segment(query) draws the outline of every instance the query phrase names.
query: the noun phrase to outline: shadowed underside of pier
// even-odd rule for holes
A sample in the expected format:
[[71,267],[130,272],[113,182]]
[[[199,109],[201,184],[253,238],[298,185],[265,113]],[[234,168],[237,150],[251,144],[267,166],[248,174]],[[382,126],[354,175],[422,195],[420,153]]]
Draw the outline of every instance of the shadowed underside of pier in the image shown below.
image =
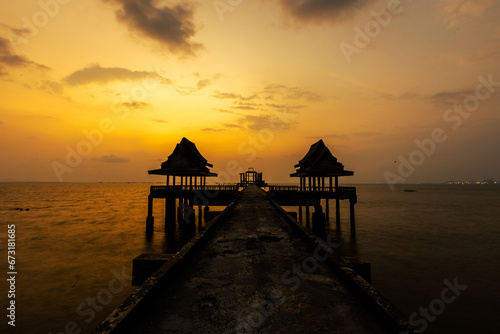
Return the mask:
[[[327,266],[321,263],[316,270],[312,262],[304,262],[305,258],[313,257],[314,250],[296,236],[294,231],[279,215],[267,198],[265,192],[255,186],[249,186],[244,191],[239,201],[224,220],[219,229],[199,250],[196,256],[186,263],[175,280],[162,287],[138,310],[121,324],[118,332],[137,333],[248,333],[252,332],[271,333],[384,333],[373,319],[338,280]],[[293,272],[293,267],[301,267],[302,276]],[[302,268],[303,262],[309,265],[310,275]]]

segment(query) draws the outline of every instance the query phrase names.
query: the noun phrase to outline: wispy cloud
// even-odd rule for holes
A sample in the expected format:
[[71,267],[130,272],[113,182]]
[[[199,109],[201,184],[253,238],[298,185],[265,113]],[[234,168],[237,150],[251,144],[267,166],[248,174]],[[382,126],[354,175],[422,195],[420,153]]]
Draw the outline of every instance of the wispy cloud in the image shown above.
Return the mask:
[[497,2],[494,0],[483,0],[479,1],[469,0],[443,0],[436,2],[436,4],[446,24],[450,28],[454,28],[454,27],[470,18],[478,18],[485,14],[489,8],[493,6]]
[[460,66],[465,67],[471,67],[476,65],[481,62],[489,60],[496,61],[500,55],[500,36],[493,36],[496,40],[485,45],[480,48],[476,49],[472,49],[467,52],[469,53],[447,52],[442,54],[432,59],[436,62],[441,63],[453,63]]
[[275,127],[279,127],[281,131],[289,130],[296,126],[296,122],[284,122],[272,115],[265,114],[257,115],[245,115],[237,121],[241,127],[253,131],[260,131],[264,129],[274,128]]
[[213,97],[217,99],[231,99],[236,100],[249,101],[254,99],[257,98],[257,94],[253,94],[245,97],[239,94],[221,92],[217,90],[214,93]]
[[219,132],[224,131],[224,129],[208,128],[203,128],[202,131],[207,132]]
[[174,5],[160,5],[159,1],[151,0],[104,0],[102,1],[116,3],[120,8],[114,12],[119,21],[125,24],[131,31],[156,41],[165,46],[173,53],[185,56],[191,56],[195,55],[197,51],[203,48],[202,44],[191,41],[195,35],[197,30],[193,21],[194,10],[195,4],[190,1],[184,1]]
[[124,163],[129,162],[129,159],[125,158],[119,157],[113,154],[109,155],[105,155],[98,158],[92,158],[92,161],[96,161],[108,163]]
[[279,5],[286,15],[294,21],[299,23],[316,24],[327,22],[333,22],[352,17],[359,9],[375,1],[376,0],[303,0],[299,1],[295,0],[278,0]]
[[430,99],[433,103],[449,105],[456,103],[462,102],[467,96],[476,94],[474,89],[466,89],[468,90],[448,91],[443,91],[438,93],[431,96]]
[[151,104],[145,102],[139,101],[132,101],[130,102],[125,102],[121,104],[124,106],[133,109],[144,109],[152,106],[151,105]]
[[98,64],[92,64],[83,69],[75,71],[63,79],[63,82],[71,86],[79,86],[94,83],[103,85],[111,82],[122,81],[136,81],[148,79],[155,79],[164,84],[171,84],[170,80],[162,77],[155,72],[141,71],[133,71],[128,69],[117,67],[110,67],[108,68],[102,67]]
[[37,88],[41,89],[41,90],[51,94],[60,95],[62,94],[64,89],[62,84],[58,82],[49,80],[42,80]]
[[27,58],[27,57],[15,54],[11,46],[10,41],[4,38],[0,37],[0,75],[5,75],[8,73],[7,70],[8,67],[19,67],[17,68],[26,67],[32,67],[43,71],[51,69],[44,65],[35,62]]
[[266,95],[267,100],[274,99],[278,95],[282,98],[297,100],[318,101],[324,100],[324,96],[320,94],[313,92],[309,90],[298,87],[290,87],[285,85],[279,84],[271,84],[267,85],[261,93]]
[[190,87],[182,86],[176,89],[177,92],[182,95],[189,95],[199,91],[209,86],[213,83],[213,80],[217,80],[220,76],[217,74],[213,76],[213,79],[200,79],[199,80],[200,76],[199,73],[193,73],[194,77],[199,79],[196,83],[195,85]]

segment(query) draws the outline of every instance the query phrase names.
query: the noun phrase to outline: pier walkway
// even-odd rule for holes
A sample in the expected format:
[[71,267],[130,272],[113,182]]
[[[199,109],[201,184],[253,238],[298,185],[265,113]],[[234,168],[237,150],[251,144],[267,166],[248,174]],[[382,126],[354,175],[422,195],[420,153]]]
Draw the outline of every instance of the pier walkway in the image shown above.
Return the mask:
[[127,317],[115,332],[122,333],[386,333],[375,320],[336,277],[330,268],[324,263],[325,253],[313,248],[301,239],[282,217],[260,188],[252,185],[243,190],[240,199],[224,219],[216,232],[203,244],[169,284],[159,287],[151,298]]

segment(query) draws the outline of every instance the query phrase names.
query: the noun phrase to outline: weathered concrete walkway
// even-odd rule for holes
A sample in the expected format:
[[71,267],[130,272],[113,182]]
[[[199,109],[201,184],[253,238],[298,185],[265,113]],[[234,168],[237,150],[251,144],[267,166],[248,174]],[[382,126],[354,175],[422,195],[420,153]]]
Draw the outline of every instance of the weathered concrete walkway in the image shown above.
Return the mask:
[[245,189],[240,200],[229,214],[213,237],[200,250],[199,255],[188,263],[175,282],[161,289],[126,325],[126,333],[342,333],[384,333],[358,302],[350,294],[321,260],[325,253],[316,253],[294,233],[293,229],[280,217],[262,190],[253,185]]

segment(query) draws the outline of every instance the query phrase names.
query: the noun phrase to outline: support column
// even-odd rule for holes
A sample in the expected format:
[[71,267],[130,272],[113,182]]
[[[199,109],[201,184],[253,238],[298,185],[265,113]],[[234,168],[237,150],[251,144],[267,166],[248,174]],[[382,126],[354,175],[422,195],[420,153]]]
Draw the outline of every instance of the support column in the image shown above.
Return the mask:
[[323,237],[327,236],[326,235],[326,228],[325,215],[323,214],[320,200],[318,200],[314,207],[314,211],[312,217],[312,232],[318,236]]
[[165,201],[165,229],[166,231],[170,230],[175,229],[176,223],[176,199],[174,198],[166,198]]
[[299,205],[298,210],[298,220],[300,224],[302,221],[302,207],[303,206]]
[[340,201],[338,191],[338,176],[335,176],[335,187],[336,205],[336,227],[339,231],[340,227]]
[[154,225],[153,208],[153,198],[150,194],[148,197],[148,214],[146,222],[146,233],[149,234],[153,233],[154,229]]

